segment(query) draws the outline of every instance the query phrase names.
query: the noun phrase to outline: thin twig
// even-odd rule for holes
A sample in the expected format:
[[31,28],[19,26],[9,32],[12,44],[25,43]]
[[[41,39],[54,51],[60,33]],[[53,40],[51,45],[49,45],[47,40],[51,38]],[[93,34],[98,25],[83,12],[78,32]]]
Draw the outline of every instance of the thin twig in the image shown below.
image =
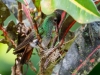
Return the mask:
[[[29,9],[29,6],[26,0],[23,1],[25,2],[25,5],[22,5],[23,6],[23,10],[25,12],[26,16],[28,19],[31,25],[32,28],[35,30],[35,33],[36,33],[37,37],[40,41],[41,38],[37,27],[36,21],[34,19],[32,20],[30,16],[30,9]],[[26,6],[25,6],[26,5]]]

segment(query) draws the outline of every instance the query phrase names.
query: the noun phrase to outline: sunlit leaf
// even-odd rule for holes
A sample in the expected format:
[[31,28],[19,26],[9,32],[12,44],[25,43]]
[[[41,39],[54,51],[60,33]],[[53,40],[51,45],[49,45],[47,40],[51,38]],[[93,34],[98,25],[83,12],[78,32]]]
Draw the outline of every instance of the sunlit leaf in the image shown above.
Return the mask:
[[10,51],[10,52],[6,54],[6,49],[7,51],[8,46],[5,44],[0,43],[0,59],[3,59],[6,63],[13,64],[15,61],[14,60],[16,56],[12,54],[13,50]]
[[42,0],[41,3],[41,8],[43,12],[43,13],[47,14],[51,14],[54,10],[59,9],[60,9],[64,10],[74,18],[77,22],[82,23],[87,23],[91,22],[98,21],[100,20],[100,14],[97,9],[93,1],[91,0],[84,0],[86,1],[82,0],[62,0],[64,1],[60,0],[59,1],[57,0]]

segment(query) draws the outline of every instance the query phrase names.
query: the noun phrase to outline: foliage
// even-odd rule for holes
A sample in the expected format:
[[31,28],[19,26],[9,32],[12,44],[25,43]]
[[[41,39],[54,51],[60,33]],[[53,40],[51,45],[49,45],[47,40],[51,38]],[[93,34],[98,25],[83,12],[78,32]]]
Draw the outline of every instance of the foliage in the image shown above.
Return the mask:
[[[13,54],[16,55],[15,64],[12,68],[12,75],[16,75],[23,74],[22,67],[23,69],[24,64],[26,64],[36,73],[39,75],[51,75],[52,71],[55,66],[65,55],[67,51],[75,40],[78,35],[75,35],[74,31],[77,30],[78,26],[79,28],[80,26],[74,23],[78,22],[84,24],[84,23],[88,23],[96,21],[99,21],[100,17],[100,15],[96,7],[96,6],[92,0],[88,0],[84,1],[80,0],[58,0],[60,1],[54,0],[32,0],[32,1],[36,8],[32,8],[31,9],[26,0],[18,0],[16,1],[18,6],[17,10],[20,11],[17,13],[18,17],[17,20],[13,15],[10,9],[0,0],[0,23],[0,29],[2,32],[2,34],[0,36],[4,36],[0,40],[1,43],[6,44],[8,45],[7,54],[13,47]],[[37,69],[35,67],[32,63],[30,58],[32,57],[30,56],[35,56],[33,52],[34,52],[34,50],[38,60],[40,60],[40,62],[37,61],[38,64],[39,62],[39,72],[37,73]],[[30,25],[27,25],[27,24],[23,22],[23,15],[30,23]],[[11,18],[9,19],[12,15],[14,19]],[[49,14],[50,15],[45,15],[45,14]],[[38,10],[36,11],[35,9],[36,9]],[[18,20],[18,22],[15,21]],[[7,12],[9,13],[4,13]],[[24,16],[23,14],[24,12]],[[6,25],[5,23],[6,21]]]
[[100,14],[97,9],[93,1],[91,0],[84,1],[82,0],[62,0],[64,1],[60,0],[59,1],[57,0],[42,0],[41,3],[41,7],[42,11],[46,14],[50,14],[51,13],[55,11],[53,10],[59,9],[64,10],[74,18],[77,22],[82,23],[89,23],[95,21],[99,21],[100,17]]

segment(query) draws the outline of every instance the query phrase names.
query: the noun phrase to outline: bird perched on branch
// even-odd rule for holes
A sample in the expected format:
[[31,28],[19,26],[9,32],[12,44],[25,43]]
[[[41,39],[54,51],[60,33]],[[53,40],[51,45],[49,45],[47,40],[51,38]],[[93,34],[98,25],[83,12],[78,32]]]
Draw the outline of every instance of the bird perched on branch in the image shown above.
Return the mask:
[[42,24],[42,28],[44,32],[43,34],[43,38],[42,45],[44,48],[49,44],[52,37],[52,32],[54,28],[56,32],[57,30],[58,32],[58,26],[61,20],[61,15],[62,11],[61,10],[57,11],[59,10],[56,11],[53,13],[47,16],[44,20]]

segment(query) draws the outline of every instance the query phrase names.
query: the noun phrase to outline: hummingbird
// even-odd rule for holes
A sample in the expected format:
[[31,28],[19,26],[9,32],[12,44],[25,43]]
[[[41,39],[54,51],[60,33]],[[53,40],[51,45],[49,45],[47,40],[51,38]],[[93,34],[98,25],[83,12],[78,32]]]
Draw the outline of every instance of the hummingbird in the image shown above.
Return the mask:
[[[42,35],[43,39],[42,37],[42,43],[40,44],[44,47],[42,48],[46,48],[50,42],[52,37],[52,32],[55,27],[57,29],[61,19],[61,11],[60,13],[57,11],[55,11],[55,12],[47,16],[44,20],[40,28],[42,28],[43,34]],[[21,54],[22,56],[20,62],[22,64],[28,63],[26,62],[29,61],[32,54],[33,48],[36,47],[36,44],[37,46],[39,41],[40,40],[36,39],[35,35],[34,30],[31,30],[30,32],[26,37],[17,47],[16,49],[15,47],[14,54]],[[41,31],[41,29],[39,29],[39,34]]]
[[42,24],[42,28],[44,32],[45,33],[41,36],[43,36],[42,43],[41,43],[44,49],[45,48],[46,48],[50,42],[50,41],[52,37],[52,33],[53,29],[58,29],[58,26],[60,22],[61,18],[61,12],[57,11],[54,12],[46,17],[43,22]]
[[21,55],[20,64],[21,64],[24,65],[22,64],[27,64],[27,63],[30,59],[33,51],[35,47],[36,48],[38,44],[38,39],[35,38],[35,34],[33,29],[25,38],[17,47],[18,48],[15,48],[13,53],[16,54],[20,54]]
[[29,61],[33,51],[33,47],[31,45],[30,47],[30,42],[32,42],[33,41],[35,36],[34,37],[34,32],[32,30],[26,37],[17,47],[16,49],[15,47],[14,54],[20,54],[21,56],[20,64],[24,64],[28,62]]

